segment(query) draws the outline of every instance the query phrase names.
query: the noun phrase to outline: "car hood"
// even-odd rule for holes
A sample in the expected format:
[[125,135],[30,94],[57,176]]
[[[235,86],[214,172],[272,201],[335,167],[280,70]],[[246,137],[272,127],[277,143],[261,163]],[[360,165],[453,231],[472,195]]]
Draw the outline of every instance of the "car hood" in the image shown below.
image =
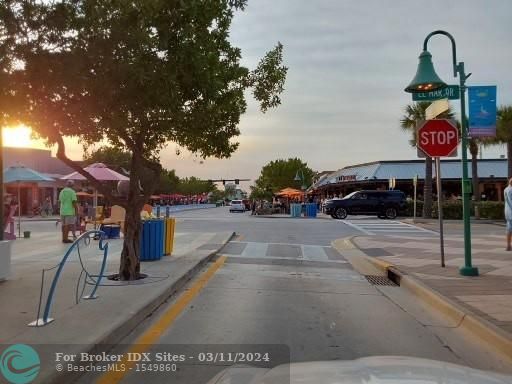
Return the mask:
[[499,384],[512,383],[512,376],[503,375],[490,372],[472,369],[467,367],[433,360],[405,357],[382,356],[378,357],[370,357],[349,361],[324,361],[287,364],[270,369],[245,366],[234,366],[221,372],[207,384]]

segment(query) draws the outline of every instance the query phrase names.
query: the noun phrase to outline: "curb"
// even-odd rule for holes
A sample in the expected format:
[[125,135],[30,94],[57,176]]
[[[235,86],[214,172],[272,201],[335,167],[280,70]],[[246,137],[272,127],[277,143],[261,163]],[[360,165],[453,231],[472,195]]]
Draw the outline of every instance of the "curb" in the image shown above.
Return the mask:
[[302,217],[304,216],[298,217],[285,216],[265,215],[248,215],[251,217],[258,218],[262,218],[281,219],[287,219],[306,220],[312,220],[316,219],[327,220],[333,220],[329,217],[324,217],[320,216],[312,217]]
[[394,265],[379,259],[368,256],[362,252],[354,240],[357,236],[352,236],[343,240],[349,243],[362,254],[358,255],[379,269],[401,287],[405,288],[411,293],[427,304],[431,306],[436,310],[453,320],[458,324],[458,328],[468,332],[473,336],[479,338],[482,343],[487,345],[496,351],[501,355],[512,361],[512,335],[505,331],[478,315],[471,312],[457,303],[433,289],[414,277],[402,271]]
[[[136,313],[132,316],[127,318],[120,326],[101,336],[83,352],[94,354],[104,352],[108,352],[110,348],[104,348],[111,346],[116,345],[148,317],[150,316],[173,295],[174,295],[190,281],[206,264],[212,260],[215,256],[236,234],[234,231],[217,249],[210,250],[206,256],[201,259],[162,293],[148,303]],[[44,378],[45,382],[54,383],[71,382],[86,374],[88,372],[64,372],[58,375],[56,371],[54,374]]]

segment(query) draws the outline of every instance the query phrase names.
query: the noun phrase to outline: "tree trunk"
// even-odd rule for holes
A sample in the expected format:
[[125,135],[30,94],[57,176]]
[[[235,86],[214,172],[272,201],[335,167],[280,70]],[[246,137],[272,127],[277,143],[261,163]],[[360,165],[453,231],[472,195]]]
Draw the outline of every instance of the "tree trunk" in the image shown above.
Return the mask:
[[140,215],[144,202],[140,196],[141,192],[139,187],[141,171],[140,160],[140,155],[132,154],[130,180],[128,199],[125,208],[124,239],[119,270],[119,276],[121,280],[138,280],[140,271],[140,243],[141,221]]
[[124,239],[120,262],[119,275],[121,280],[135,280],[139,278],[140,268],[140,238],[141,226],[140,209],[137,204],[127,204],[124,227]]
[[423,218],[432,218],[432,158],[427,156],[425,160],[425,174],[424,187],[423,196],[424,200],[423,209]]
[[509,179],[512,178],[512,142],[507,142],[507,150],[508,168],[508,177]]

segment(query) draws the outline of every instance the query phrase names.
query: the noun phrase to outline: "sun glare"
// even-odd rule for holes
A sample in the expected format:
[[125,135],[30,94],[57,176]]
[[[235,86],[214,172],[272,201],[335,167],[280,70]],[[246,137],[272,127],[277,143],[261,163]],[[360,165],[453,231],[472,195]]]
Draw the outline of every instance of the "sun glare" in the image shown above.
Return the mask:
[[3,146],[8,147],[33,147],[33,142],[31,139],[31,130],[29,127],[22,125],[14,127],[7,127],[2,129]]

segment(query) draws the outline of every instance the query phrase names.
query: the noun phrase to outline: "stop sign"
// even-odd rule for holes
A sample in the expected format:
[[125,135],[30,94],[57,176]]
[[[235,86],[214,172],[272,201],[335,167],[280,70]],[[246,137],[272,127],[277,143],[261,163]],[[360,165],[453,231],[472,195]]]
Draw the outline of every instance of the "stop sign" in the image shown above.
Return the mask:
[[417,145],[428,157],[441,157],[448,156],[456,150],[459,141],[458,132],[455,121],[446,119],[435,119],[431,120],[426,120],[418,126],[417,133]]

